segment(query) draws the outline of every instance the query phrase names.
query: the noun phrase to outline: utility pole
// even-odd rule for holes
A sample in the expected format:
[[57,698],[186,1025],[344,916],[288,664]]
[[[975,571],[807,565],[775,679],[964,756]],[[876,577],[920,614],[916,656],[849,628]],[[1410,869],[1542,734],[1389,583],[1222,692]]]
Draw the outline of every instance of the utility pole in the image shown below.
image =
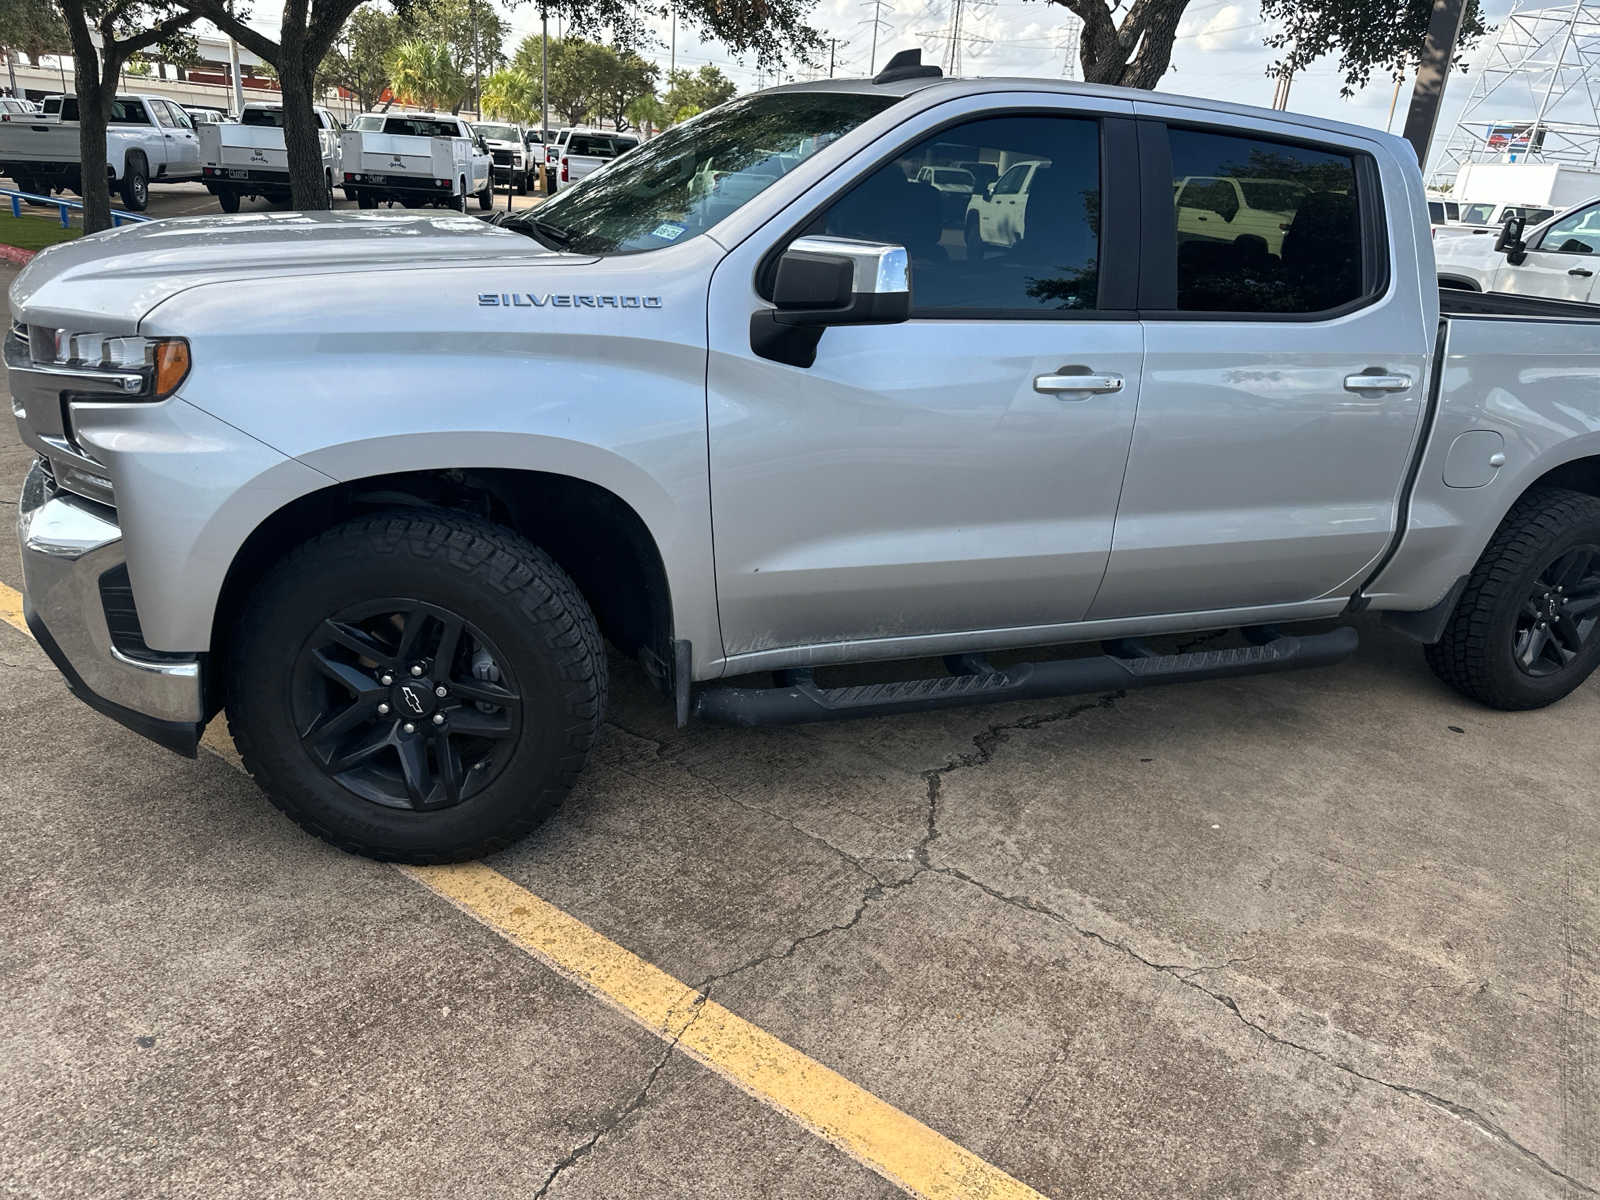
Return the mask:
[[[235,116],[242,112],[244,102],[242,90],[242,81],[240,77],[240,64],[237,44],[231,35],[228,38],[230,61],[230,77],[233,99],[233,111]],[[234,6],[230,0],[229,9],[229,15],[233,16]]]
[[[829,79],[835,78],[835,54],[837,38],[829,38]],[[13,91],[15,91],[14,78],[14,70],[13,73]]]
[[550,176],[549,149],[550,144],[548,116],[549,112],[548,89],[548,19],[546,6],[541,3],[541,142],[544,147],[545,163],[540,181],[541,192],[547,189]]
[[19,95],[17,85],[15,66],[15,55],[7,49],[6,56],[9,78],[10,94],[15,97]]
[[669,62],[669,76],[668,85],[670,91],[672,75],[675,71],[675,42],[676,20],[675,8],[671,8],[670,13],[670,39]]
[[1431,16],[1402,136],[1413,145],[1420,165],[1425,169],[1431,142],[1443,98],[1451,61],[1457,45],[1465,8],[1465,0],[1434,0]]
[[481,119],[481,80],[479,54],[479,31],[474,0],[468,0],[468,15],[472,30],[473,80],[474,114],[476,119]]

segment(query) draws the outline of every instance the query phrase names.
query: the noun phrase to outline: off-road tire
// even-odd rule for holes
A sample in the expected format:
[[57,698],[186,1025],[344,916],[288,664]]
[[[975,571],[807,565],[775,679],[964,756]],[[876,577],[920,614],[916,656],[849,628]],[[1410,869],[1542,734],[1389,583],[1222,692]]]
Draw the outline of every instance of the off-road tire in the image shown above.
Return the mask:
[[1562,488],[1533,489],[1511,509],[1477,563],[1440,641],[1424,648],[1427,663],[1441,680],[1465,696],[1493,708],[1510,711],[1533,709],[1554,703],[1582,684],[1600,663],[1600,636],[1592,636],[1577,657],[1562,670],[1539,678],[1524,671],[1516,664],[1513,649],[1518,611],[1544,568],[1571,546],[1600,542],[1600,498]]
[[[259,583],[235,623],[226,675],[228,726],[246,768],[278,808],[309,832],[346,851],[380,860],[425,864],[475,859],[505,848],[527,835],[556,810],[579,775],[603,719],[608,686],[604,645],[589,606],[567,574],[541,549],[514,533],[484,520],[444,510],[404,510],[368,515],[334,527],[285,555]],[[521,731],[504,766],[484,788],[452,807],[423,811],[383,807],[353,793],[324,771],[302,744],[290,711],[292,663],[326,618],[350,604],[402,595],[449,608],[486,632],[506,660],[521,688]]]

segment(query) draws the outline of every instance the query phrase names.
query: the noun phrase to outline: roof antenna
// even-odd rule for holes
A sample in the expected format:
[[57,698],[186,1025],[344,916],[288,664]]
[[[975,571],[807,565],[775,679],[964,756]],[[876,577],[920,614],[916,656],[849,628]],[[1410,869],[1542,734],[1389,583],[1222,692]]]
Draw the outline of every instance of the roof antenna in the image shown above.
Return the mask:
[[882,70],[871,81],[877,85],[907,79],[942,77],[943,71],[936,65],[924,65],[921,61],[922,50],[915,48],[901,51],[893,55]]

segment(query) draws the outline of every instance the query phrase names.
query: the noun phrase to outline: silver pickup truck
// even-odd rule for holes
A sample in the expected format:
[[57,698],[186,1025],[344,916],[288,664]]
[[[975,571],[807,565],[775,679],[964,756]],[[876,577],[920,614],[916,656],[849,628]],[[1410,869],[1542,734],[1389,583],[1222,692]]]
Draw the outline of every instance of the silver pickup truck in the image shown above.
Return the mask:
[[[639,664],[681,720],[773,724],[1114,689],[1331,664],[1356,645],[1346,614],[1374,611],[1415,639],[1448,685],[1501,710],[1547,705],[1582,683],[1600,660],[1600,325],[1585,307],[1437,288],[1422,179],[1407,143],[1373,130],[1217,102],[1051,81],[956,81],[901,58],[873,80],[816,82],[741,97],[647,143],[602,173],[497,226],[455,213],[318,213],[187,219],[113,231],[45,251],[14,282],[5,352],[21,434],[38,455],[19,504],[28,622],[79,697],[128,726],[190,754],[206,721],[224,708],[242,758],[276,804],[317,836],[374,857],[434,863],[480,855],[522,837],[556,806],[579,773],[606,711],[607,647]],[[1022,196],[1005,238],[967,240],[961,217],[918,173],[955,162],[993,197]],[[1175,182],[1240,178],[1282,220],[1276,238],[1231,229],[1222,204],[1174,205]],[[1226,631],[1198,651],[1179,644],[1195,631]],[[1028,163],[1026,191],[996,185]]]

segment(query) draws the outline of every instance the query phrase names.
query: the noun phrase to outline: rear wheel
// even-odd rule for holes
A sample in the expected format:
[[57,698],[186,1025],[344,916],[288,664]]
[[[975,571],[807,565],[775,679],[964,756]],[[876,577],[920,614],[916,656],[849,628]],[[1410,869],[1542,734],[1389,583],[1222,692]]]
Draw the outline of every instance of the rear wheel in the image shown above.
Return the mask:
[[467,188],[467,180],[462,176],[459,180],[459,195],[452,198],[451,206],[464,214],[467,210],[468,195]]
[[1465,695],[1497,709],[1516,710],[1542,707],[1562,698],[1584,682],[1600,663],[1600,499],[1564,489],[1542,488],[1529,493],[1509,513],[1470,576],[1468,585],[1440,641],[1426,650],[1428,664],[1441,679]]
[[980,260],[983,254],[983,246],[979,216],[975,213],[969,213],[966,219],[964,234],[964,240],[966,255],[966,261],[973,262]]
[[121,196],[125,210],[132,212],[143,212],[148,206],[148,175],[146,165],[142,155],[130,155],[120,188]]
[[478,193],[477,197],[481,210],[486,211],[490,210],[493,205],[493,189],[492,182],[486,184],[483,190]]
[[602,719],[606,690],[604,650],[591,611],[569,578],[538,548],[502,528],[451,512],[413,511],[363,517],[327,532],[286,556],[257,589],[240,621],[229,666],[228,722],[246,766],[283,811],[312,833],[344,849],[379,859],[426,863],[476,859],[525,836],[557,807],[579,773]]
[[376,200],[370,192],[364,190],[356,192],[356,200],[357,204],[360,209],[372,209],[376,207]]
[[223,212],[231,214],[239,212],[241,201],[240,192],[236,189],[228,187],[219,187],[216,194],[220,206]]

